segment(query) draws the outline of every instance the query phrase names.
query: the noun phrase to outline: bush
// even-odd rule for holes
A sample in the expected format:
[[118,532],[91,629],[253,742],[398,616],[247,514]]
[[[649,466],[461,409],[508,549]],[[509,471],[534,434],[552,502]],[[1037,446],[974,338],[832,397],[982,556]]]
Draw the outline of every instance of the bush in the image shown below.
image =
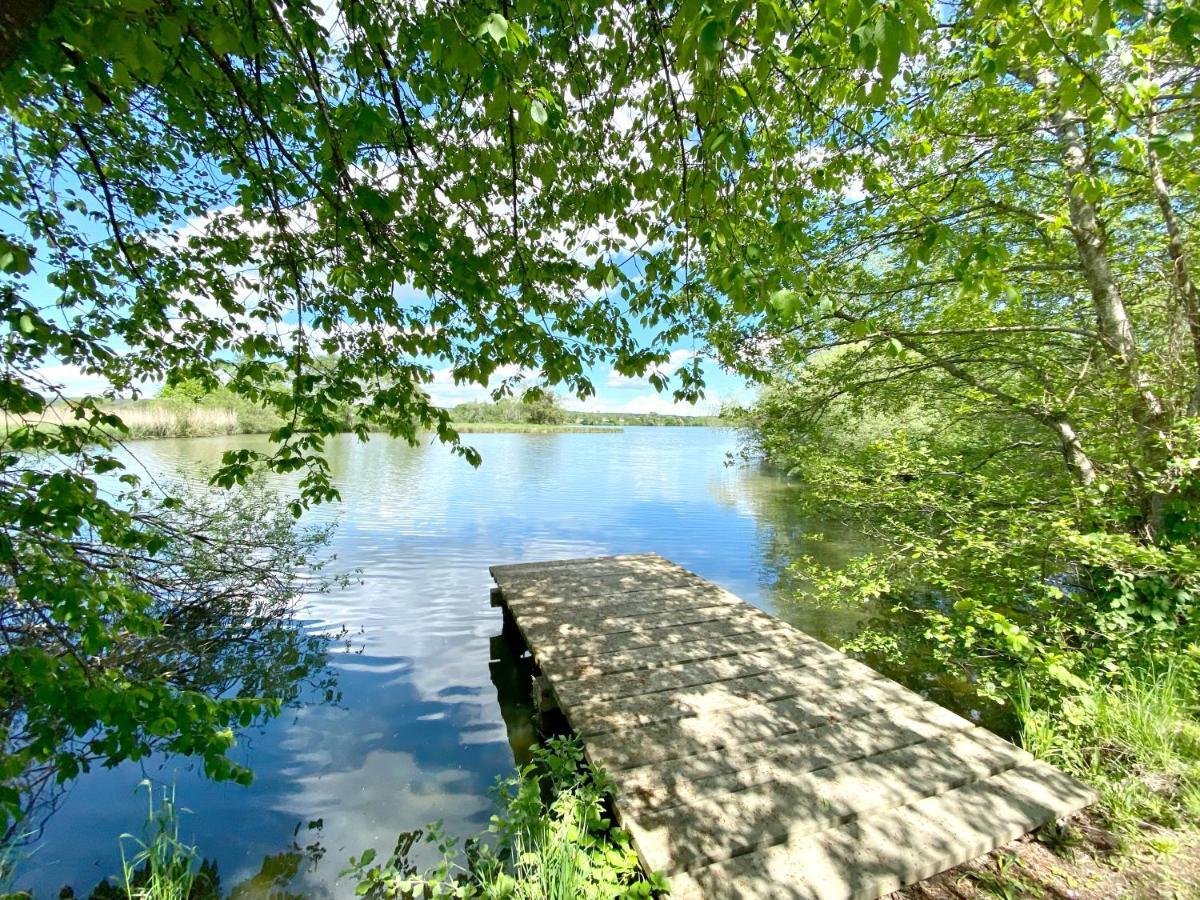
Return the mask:
[[452,420],[456,423],[471,424],[479,423],[498,424],[541,424],[546,425],[561,424],[566,421],[567,415],[560,399],[551,393],[530,388],[521,399],[504,399],[492,403],[472,402],[457,405],[451,411]]
[[[0,577],[0,613],[7,638],[0,654],[0,694],[5,698],[4,743],[0,751],[1,848],[19,840],[21,830],[33,829],[67,782],[96,765],[112,766],[159,751],[195,756],[209,777],[248,782],[252,773],[228,757],[240,730],[276,715],[309,688],[337,695],[326,655],[331,635],[310,633],[296,617],[305,596],[346,582],[323,572],[331,527],[299,527],[285,502],[260,478],[239,488],[219,493],[172,485],[121,493],[118,518],[90,528],[30,521],[20,539],[38,547],[39,567]],[[8,498],[35,510],[48,494],[38,490],[40,478],[70,500],[69,487],[32,468]],[[95,600],[85,603],[79,596],[93,589]]]
[[[1106,683],[1116,675],[1179,656],[1200,641],[1200,548],[1195,541],[1194,504],[1175,503],[1155,541],[1146,541],[1131,523],[1138,511],[1116,475],[1084,486],[1071,479],[1059,453],[1029,423],[1002,410],[975,409],[960,415],[927,398],[901,391],[847,399],[826,381],[839,374],[836,354],[773,383],[741,420],[749,454],[761,455],[788,472],[800,484],[796,504],[817,520],[836,519],[860,535],[870,550],[831,568],[805,556],[789,560],[792,572],[809,587],[808,602],[856,606],[873,599],[887,614],[867,624],[848,646],[899,668],[915,654],[993,703],[1005,704],[1021,678],[1036,697],[1049,700]],[[1182,429],[1168,471],[1188,471],[1188,460],[1199,455],[1200,435]],[[1176,496],[1189,497],[1195,488],[1181,484]]]

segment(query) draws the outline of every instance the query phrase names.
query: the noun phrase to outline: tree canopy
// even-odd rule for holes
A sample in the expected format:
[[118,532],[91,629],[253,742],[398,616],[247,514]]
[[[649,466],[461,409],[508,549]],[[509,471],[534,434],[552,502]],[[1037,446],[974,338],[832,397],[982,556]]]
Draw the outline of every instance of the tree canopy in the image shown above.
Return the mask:
[[[821,510],[836,509],[876,540],[875,552],[818,580],[828,596],[881,595],[913,615],[914,629],[870,630],[860,646],[895,655],[937,652],[951,670],[999,698],[1025,675],[1068,689],[1138,659],[1166,659],[1197,639],[1197,388],[1200,384],[1200,319],[1191,246],[1197,194],[1195,10],[1187,6],[1095,3],[980,3],[941,7],[925,21],[874,7],[881,34],[900,35],[901,57],[878,55],[875,74],[834,78],[829,89],[780,77],[760,137],[762,165],[744,170],[731,192],[742,205],[720,252],[708,254],[708,282],[732,299],[719,343],[748,369],[767,368],[777,379],[753,412],[757,446],[801,476]],[[757,278],[766,284],[770,303],[740,302],[753,319],[736,315],[740,297]],[[847,20],[870,28],[866,7],[848,4]],[[813,129],[798,141],[799,120]]]

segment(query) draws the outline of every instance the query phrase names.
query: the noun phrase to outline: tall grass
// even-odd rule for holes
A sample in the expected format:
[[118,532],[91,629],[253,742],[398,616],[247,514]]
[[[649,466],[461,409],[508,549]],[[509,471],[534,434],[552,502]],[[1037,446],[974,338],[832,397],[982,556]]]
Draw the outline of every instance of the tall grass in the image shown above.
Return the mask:
[[[153,784],[144,780],[148,796],[148,817],[143,838],[125,834],[120,838],[123,882],[128,900],[189,900],[197,886],[199,856],[195,848],[183,842],[179,834],[179,810],[175,802],[175,791],[164,788],[160,801],[156,804]],[[133,855],[128,855],[129,844],[134,849]]]
[[[586,789],[572,787],[561,791],[548,806],[535,815],[520,818],[512,823],[511,846],[512,873],[507,878],[497,875],[494,879],[480,878],[486,888],[511,884],[514,898],[522,900],[574,900],[615,896],[621,889],[618,873],[613,871],[611,861],[606,854],[597,859],[592,851],[603,848],[596,838],[598,821],[594,795]],[[614,848],[613,857],[621,857],[621,850]]]
[[242,432],[241,419],[234,409],[194,405],[163,404],[128,405],[114,410],[121,418],[128,430],[128,436],[146,438],[159,437],[231,435]]
[[[144,400],[108,406],[105,411],[117,415],[125,425],[125,432],[114,432],[125,439],[200,437],[268,432],[277,428],[281,421],[275,414],[249,404],[229,405],[171,400]],[[79,424],[71,409],[63,404],[54,404],[35,418],[19,418],[5,414],[3,424],[6,431],[29,425],[40,428],[54,428],[67,424]]]
[[1023,745],[1035,755],[1067,769],[1092,784],[1100,794],[1102,811],[1115,829],[1130,836],[1147,825],[1171,828],[1194,828],[1200,820],[1200,708],[1196,695],[1197,680],[1193,664],[1170,662],[1159,667],[1131,671],[1110,684],[1099,684],[1063,702],[1057,710],[1038,706],[1024,685],[1016,698]]

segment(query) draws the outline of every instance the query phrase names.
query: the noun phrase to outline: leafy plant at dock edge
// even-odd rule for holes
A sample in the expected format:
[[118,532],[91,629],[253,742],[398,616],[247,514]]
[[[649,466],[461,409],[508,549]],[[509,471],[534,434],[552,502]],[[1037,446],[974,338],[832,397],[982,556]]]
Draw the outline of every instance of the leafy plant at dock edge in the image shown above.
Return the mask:
[[[446,838],[438,826],[402,836],[393,854],[379,863],[372,849],[353,859],[343,874],[357,881],[356,894],[380,900],[441,897],[488,898],[519,900],[608,900],[615,897],[649,898],[667,891],[666,881],[659,874],[644,878],[628,835],[614,824],[609,816],[610,786],[604,774],[586,761],[578,738],[557,737],[534,749],[532,761],[497,785],[498,813],[492,817],[488,838],[470,840],[464,849],[465,865],[460,864],[457,842]],[[418,840],[433,846],[441,858],[431,867],[419,873],[409,858]]]

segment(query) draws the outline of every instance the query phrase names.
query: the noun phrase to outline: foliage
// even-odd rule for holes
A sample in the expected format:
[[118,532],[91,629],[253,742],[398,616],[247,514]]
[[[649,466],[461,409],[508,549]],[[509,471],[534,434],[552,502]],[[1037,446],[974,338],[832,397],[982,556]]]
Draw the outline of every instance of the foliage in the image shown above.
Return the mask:
[[278,496],[258,480],[228,494],[171,486],[167,503],[152,491],[124,492],[101,525],[81,523],[78,510],[95,497],[85,479],[47,472],[32,459],[0,493],[8,507],[5,521],[26,522],[20,531],[4,531],[4,541],[25,567],[2,579],[0,687],[6,699],[2,727],[3,802],[11,840],[21,816],[39,802],[52,807],[59,785],[96,763],[110,766],[160,750],[196,755],[210,776],[248,782],[251,773],[227,757],[239,729],[276,714],[309,687],[332,697],[335,688],[325,664],[328,636],[307,633],[294,616],[302,593],[322,590],[336,581],[321,573],[328,529],[299,528]]
[[658,413],[588,412],[570,411],[567,418],[571,423],[579,425],[620,426],[712,427],[718,427],[726,424],[719,416],[705,415],[686,415]]
[[[291,511],[335,496],[323,450],[328,434],[381,431],[415,443],[431,431],[473,462],[478,460],[425,390],[440,366],[457,382],[487,386],[499,400],[536,381],[587,397],[595,365],[631,376],[665,360],[685,330],[671,297],[639,288],[629,260],[639,245],[660,240],[671,224],[649,213],[660,190],[675,192],[629,127],[610,127],[660,64],[657,49],[628,31],[624,13],[605,4],[458,4],[195,0],[58,0],[3,19],[1,60],[0,245],[0,556],[5,624],[0,686],[13,701],[0,719],[3,816],[12,822],[36,770],[43,780],[66,779],[93,759],[109,764],[143,756],[153,746],[198,755],[213,777],[250,777],[225,758],[234,725],[275,709],[284,697],[253,692],[253,679],[229,697],[170,666],[151,667],[139,648],[178,638],[147,573],[174,567],[170,555],[204,530],[181,530],[174,498],[142,493],[127,458],[114,450],[139,408],[113,402],[161,383],[171,404],[229,395],[271,427],[271,448],[230,450],[212,480],[224,488],[245,482],[261,469],[299,476]],[[91,375],[109,387],[82,397],[63,397],[60,371]],[[207,597],[219,572],[185,570],[196,586],[170,581],[171,596]],[[255,556],[240,556],[230,578],[261,575]],[[120,476],[125,495],[110,494],[107,479]],[[696,396],[695,378],[680,383],[681,395]],[[639,104],[657,109],[661,86]],[[40,423],[54,404],[55,428]]]
[[[108,402],[152,382],[226,390],[280,420],[269,450],[231,450],[214,480],[230,487],[263,468],[300,475],[294,510],[333,497],[323,438],[345,428],[415,440],[429,430],[477,462],[426,390],[437,366],[504,399],[532,381],[586,398],[597,365],[697,398],[705,353],[754,378],[789,372],[816,350],[843,348],[812,411],[847,396],[918,406],[937,423],[928,433],[860,447],[830,460],[816,483],[829,491],[843,477],[855,512],[877,506],[898,528],[886,566],[866,562],[847,576],[871,590],[926,586],[926,625],[947,657],[971,665],[1029,657],[1046,679],[1067,682],[1124,654],[1127,633],[1149,645],[1194,630],[1196,418],[1200,410],[1200,307],[1189,250],[1200,168],[1194,130],[1200,21],[1193,3],[1096,0],[935,3],[930,0],[709,0],[631,7],[599,1],[482,3],[61,0],[35,4],[20,46],[3,47],[0,272],[0,410],[19,423],[65,403],[60,427],[10,426],[0,442],[0,552],[7,607],[35,611],[48,638],[79,652],[6,657],[0,677],[15,683],[22,710],[49,710],[53,725],[3,763],[6,784],[66,736],[133,720],[227,776],[214,722],[254,699],[195,696],[199,725],[153,673],[85,687],[83,672],[123,639],[156,631],[134,569],[95,565],[108,554],[154,561],[174,538],[163,512],[105,497],[96,480],[121,466],[108,437],[124,425]],[[112,385],[105,396],[62,399],[53,367],[75,367]],[[656,367],[689,335],[702,351],[668,380]],[[116,760],[145,750],[124,731],[100,755]]]
[[1126,672],[1113,684],[1095,684],[1071,697],[1061,708],[1035,701],[1027,687],[1017,695],[1017,708],[1021,718],[1023,743],[1033,753],[1083,777],[1101,793],[1103,809],[1114,827],[1129,835],[1149,823],[1170,828],[1193,827],[1200,817],[1200,708],[1197,704],[1197,674],[1200,670],[1200,657],[1188,662]]
[[[838,571],[816,570],[817,594],[853,603],[870,596],[892,608],[892,625],[864,630],[855,646],[877,654],[928,656],[998,700],[1024,675],[1038,700],[1067,696],[1151,659],[1176,658],[1199,639],[1200,546],[1196,542],[1197,461],[1200,457],[1200,316],[1188,229],[1198,203],[1194,105],[1200,87],[1190,6],[1097,2],[954,4],[924,11],[865,3],[820,10],[795,68],[754,84],[756,166],[741,171],[727,224],[706,249],[706,278],[729,301],[714,343],[747,372],[768,374],[771,384],[747,418],[752,446],[802,479],[812,508],[865,532],[875,550]],[[852,20],[858,27],[846,53],[863,64],[856,78],[824,44],[825,34]],[[806,59],[820,57],[829,65],[815,81],[800,81]]]
[[881,391],[828,401],[829,393],[846,378],[837,353],[829,361],[816,360],[764,392],[750,419],[750,449],[782,464],[804,485],[796,501],[815,514],[844,521],[865,537],[871,551],[833,567],[805,557],[791,561],[815,601],[854,605],[875,597],[890,610],[888,621],[869,623],[849,646],[888,659],[918,654],[971,681],[979,692],[1003,703],[1020,676],[1029,679],[1039,697],[1082,688],[1084,678],[1106,679],[1126,666],[1151,658],[1167,659],[1200,640],[1196,603],[1198,552],[1187,527],[1173,525],[1151,545],[1128,532],[1124,511],[1100,485],[1080,486],[1030,422],[1005,412],[913,391],[913,381]]
[[544,392],[528,392],[519,400],[502,400],[491,403],[472,402],[459,404],[450,410],[451,419],[456,423],[548,424],[563,424],[566,420],[566,412],[559,397]]
[[[576,738],[551,738],[544,747],[535,748],[532,761],[498,785],[499,814],[493,816],[490,828],[496,844],[470,842],[466,849],[466,867],[457,864],[457,846],[435,827],[426,834],[411,833],[402,836],[393,855],[378,863],[370,850],[353,860],[346,873],[356,881],[358,895],[375,898],[456,897],[519,898],[526,900],[575,900],[579,898],[650,897],[667,888],[662,878],[644,879],[627,834],[613,824],[608,814],[609,788],[605,775],[584,760],[581,743]],[[442,859],[431,870],[419,874],[408,858],[418,838],[434,844]]]
[[1021,859],[1017,854],[999,850],[988,862],[995,866],[994,871],[989,867],[980,872],[972,873],[972,881],[986,892],[984,896],[993,897],[999,900],[1020,900],[1024,898],[1036,896],[1043,892],[1041,886],[1023,877],[1020,871],[1023,867]]
[[456,426],[476,423],[501,424],[529,423],[534,424],[567,424],[585,426],[687,426],[711,426],[721,424],[718,416],[689,416],[669,414],[600,412],[566,409],[558,397],[543,393],[534,397],[525,397],[522,401],[504,400],[488,403],[475,402],[458,404],[449,411]]
[[[669,226],[646,214],[659,180],[631,133],[609,127],[636,80],[659,69],[656,49],[631,41],[618,10],[526,4],[503,15],[479,4],[453,8],[399,2],[334,4],[327,12],[302,0],[277,4],[192,0],[167,6],[122,0],[63,0],[44,17],[0,79],[0,100],[8,113],[0,202],[13,216],[2,246],[9,366],[25,375],[8,381],[6,408],[35,414],[55,391],[40,367],[52,361],[104,376],[117,390],[137,390],[142,382],[190,380],[227,389],[280,415],[277,453],[231,457],[221,477],[237,481],[252,463],[304,473],[303,492],[309,502],[333,494],[321,453],[322,437],[340,429],[346,408],[357,434],[378,430],[411,440],[432,429],[473,460],[425,391],[435,358],[449,363],[455,381],[490,384],[499,398],[534,376],[583,396],[592,393],[588,364],[606,360],[630,375],[668,357],[667,347],[682,334],[672,305],[660,297],[635,295],[620,265],[638,240],[652,240]],[[100,415],[86,397],[77,404],[86,421]],[[631,316],[642,317],[649,337],[635,336]]]

